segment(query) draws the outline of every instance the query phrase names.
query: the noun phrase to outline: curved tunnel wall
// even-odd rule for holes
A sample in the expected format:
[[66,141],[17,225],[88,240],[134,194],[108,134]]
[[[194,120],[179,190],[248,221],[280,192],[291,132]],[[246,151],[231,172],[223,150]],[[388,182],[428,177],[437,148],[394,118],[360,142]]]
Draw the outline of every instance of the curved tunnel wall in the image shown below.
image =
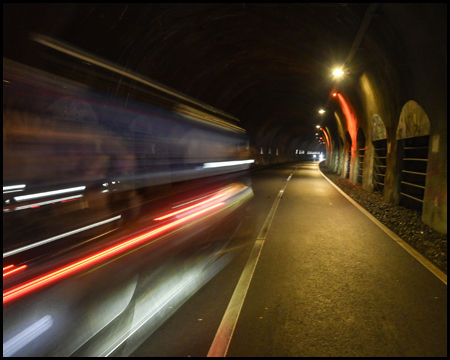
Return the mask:
[[[442,38],[429,35],[431,31],[436,36],[445,37],[441,22],[431,16],[423,4],[418,5],[408,4],[402,13],[396,4],[382,4],[383,15],[374,20],[363,43],[367,47],[357,61],[364,61],[367,68],[353,75],[352,82],[338,84],[338,101],[330,101],[336,115],[333,120],[338,123],[338,130],[333,133],[334,138],[341,135],[340,127],[347,131],[352,141],[349,180],[357,183],[356,163],[358,160],[355,137],[355,124],[366,134],[373,134],[375,125],[384,125],[387,141],[386,171],[383,192],[385,201],[396,204],[401,203],[401,181],[403,152],[403,146],[397,136],[397,127],[406,121],[409,127],[406,137],[425,134],[428,130],[425,122],[413,121],[423,115],[411,110],[409,115],[404,114],[404,108],[418,103],[429,118],[429,146],[427,158],[426,182],[421,207],[423,221],[440,232],[447,233],[447,166],[446,61],[446,47],[441,44]],[[367,141],[364,164],[368,171],[363,173],[362,187],[368,191],[373,191],[373,177],[374,147],[372,141]],[[336,171],[345,176],[345,163],[340,163],[341,170]],[[439,18],[446,15],[432,13]],[[388,32],[392,34],[392,38],[388,40]],[[328,161],[334,157],[332,153]],[[375,115],[379,121],[374,121]]]

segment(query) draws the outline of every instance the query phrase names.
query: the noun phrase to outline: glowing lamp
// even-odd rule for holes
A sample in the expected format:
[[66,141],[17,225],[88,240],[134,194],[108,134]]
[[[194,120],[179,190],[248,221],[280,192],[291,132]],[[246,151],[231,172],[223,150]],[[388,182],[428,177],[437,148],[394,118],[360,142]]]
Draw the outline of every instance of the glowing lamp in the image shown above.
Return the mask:
[[339,77],[343,75],[344,73],[345,72],[340,69],[337,69],[332,72],[332,73],[334,76]]

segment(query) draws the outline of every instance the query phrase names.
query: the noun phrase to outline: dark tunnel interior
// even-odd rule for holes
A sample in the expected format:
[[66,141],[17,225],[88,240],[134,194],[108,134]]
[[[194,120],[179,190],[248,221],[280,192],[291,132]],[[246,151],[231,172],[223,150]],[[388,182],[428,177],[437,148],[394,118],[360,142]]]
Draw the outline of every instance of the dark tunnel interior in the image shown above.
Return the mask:
[[[261,164],[294,160],[299,148],[327,152],[329,161],[338,161],[342,154],[346,128],[354,144],[351,156],[355,155],[357,128],[362,128],[369,140],[375,115],[382,120],[388,143],[392,144],[391,158],[387,166],[398,174],[400,168],[395,139],[402,107],[411,100],[425,110],[431,124],[429,134],[438,150],[430,152],[429,169],[439,168],[446,173],[446,158],[437,155],[446,153],[446,4],[309,3],[305,4],[186,4],[35,4],[23,6],[19,4],[4,4],[3,43],[4,57],[28,64],[36,62],[36,42],[31,40],[34,33],[47,36],[149,78],[232,115],[240,120],[249,137],[253,158]],[[399,203],[399,175],[386,179],[384,193],[385,201]],[[441,175],[427,178],[436,197],[442,197],[443,179]],[[433,224],[443,220],[442,212],[438,215],[429,215],[426,223]],[[334,69],[343,69],[344,76],[338,80],[331,74]],[[327,134],[330,143],[316,132],[318,123]],[[361,182],[364,188],[372,192],[372,179]],[[332,94],[340,92],[347,105],[338,102]],[[425,201],[424,208],[435,208],[433,202],[444,203],[432,197],[430,205]],[[349,123],[345,107],[355,116]],[[321,108],[327,110],[322,114],[317,113]],[[352,172],[357,172],[352,160]]]
[[[338,232],[333,225],[334,214],[342,216],[343,229],[360,230],[355,215],[343,217],[328,190],[316,189],[321,170],[372,201],[372,210],[380,217],[401,225],[409,237],[432,249],[432,235],[446,249],[437,255],[446,262],[447,204],[447,3],[142,3],[79,3],[35,4],[3,3],[3,276],[4,356],[128,356],[202,287],[248,250],[257,237],[260,252],[264,237],[252,235],[260,220],[266,234],[287,183],[298,168],[301,173],[293,200],[284,194],[296,226],[307,221],[315,253],[317,236],[334,232],[350,244],[349,230]],[[363,258],[371,252],[363,233],[359,243]],[[381,251],[375,267],[387,273]],[[274,197],[272,192],[282,175],[283,189]],[[394,208],[408,211],[408,225]],[[331,238],[326,240],[333,246],[342,246]],[[419,224],[431,229],[417,231]]]
[[[4,57],[31,65],[36,61],[36,43],[31,40],[34,33],[47,36],[149,78],[232,115],[240,120],[249,137],[253,158],[261,164],[293,160],[299,148],[328,152],[328,161],[340,161],[346,128],[353,143],[351,156],[355,155],[357,128],[362,128],[369,139],[374,115],[382,119],[392,156],[397,152],[395,136],[402,107],[411,100],[425,110],[431,124],[428,136],[434,139],[435,150],[430,153],[428,165],[430,169],[439,168],[446,173],[446,158],[437,155],[446,153],[446,4],[309,3],[305,4],[186,4],[34,4],[30,5],[4,4],[3,46]],[[429,204],[424,203],[424,208],[435,208],[433,201],[446,208],[446,201],[440,200],[444,179],[431,170],[433,176],[426,179],[434,190]],[[384,191],[385,201],[399,203],[399,175],[386,179]],[[425,221],[433,226],[444,218],[440,209],[439,214],[429,215]],[[400,167],[397,153],[386,165],[398,174]],[[361,182],[365,189],[373,191],[372,180],[359,181],[349,176],[351,182]],[[333,69],[341,69],[345,74],[337,80],[332,74]],[[327,133],[328,141],[317,133],[317,124]],[[338,103],[332,93],[342,93],[342,101]],[[350,123],[345,107],[354,116]],[[352,173],[358,174],[352,159]],[[327,110],[322,114],[317,113],[321,108]]]
[[[315,140],[315,127],[319,119],[317,111],[324,106],[333,84],[331,70],[345,62],[366,12],[370,4],[147,4],[133,5],[117,4],[51,5],[38,4],[26,6],[6,5],[4,28],[4,57],[29,58],[29,33],[36,32],[51,36],[160,82],[239,118],[255,143],[259,138],[286,144],[293,141],[308,145]],[[357,59],[352,64],[352,76],[357,76],[361,69]],[[383,25],[379,36],[389,36]],[[357,50],[361,56],[367,49]]]

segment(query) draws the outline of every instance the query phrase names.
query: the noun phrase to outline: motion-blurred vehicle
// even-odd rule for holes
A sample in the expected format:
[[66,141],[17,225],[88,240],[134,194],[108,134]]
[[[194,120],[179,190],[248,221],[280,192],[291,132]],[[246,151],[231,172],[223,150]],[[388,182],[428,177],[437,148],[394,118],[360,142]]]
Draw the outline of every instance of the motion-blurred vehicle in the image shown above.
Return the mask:
[[3,356],[127,356],[206,282],[231,261],[240,239],[238,229],[246,207],[253,194],[248,171],[251,163],[248,140],[237,119],[139,75],[50,38],[34,35],[43,50],[42,55],[26,64],[3,60]]

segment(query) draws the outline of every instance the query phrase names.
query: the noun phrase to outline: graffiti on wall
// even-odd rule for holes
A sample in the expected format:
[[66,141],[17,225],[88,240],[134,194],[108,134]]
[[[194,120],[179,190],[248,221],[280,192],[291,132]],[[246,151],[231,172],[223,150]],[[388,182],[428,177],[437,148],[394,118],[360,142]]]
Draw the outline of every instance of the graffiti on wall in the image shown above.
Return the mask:
[[382,140],[387,138],[386,132],[386,128],[380,116],[376,114],[375,114],[372,119],[372,131],[371,135],[372,141]]
[[421,106],[414,101],[410,100],[403,107],[400,116],[399,123],[397,129],[397,133],[396,138],[400,139],[423,136],[430,134],[430,122],[427,115],[424,111]]

